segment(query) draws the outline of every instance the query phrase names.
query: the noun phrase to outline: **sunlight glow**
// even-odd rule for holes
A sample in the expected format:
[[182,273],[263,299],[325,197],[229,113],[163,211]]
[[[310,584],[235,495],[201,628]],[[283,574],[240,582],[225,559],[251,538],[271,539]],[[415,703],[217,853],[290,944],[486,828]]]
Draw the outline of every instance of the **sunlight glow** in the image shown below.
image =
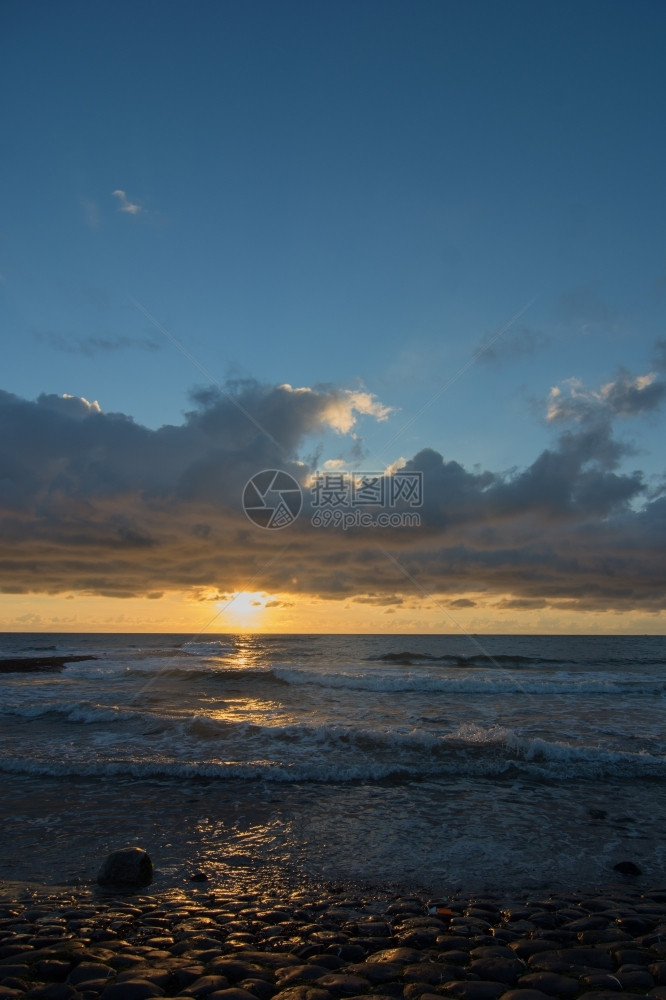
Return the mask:
[[230,602],[220,603],[219,606],[222,611],[222,617],[236,628],[243,630],[255,629],[260,626],[267,598],[264,594],[252,592],[238,592],[232,596]]

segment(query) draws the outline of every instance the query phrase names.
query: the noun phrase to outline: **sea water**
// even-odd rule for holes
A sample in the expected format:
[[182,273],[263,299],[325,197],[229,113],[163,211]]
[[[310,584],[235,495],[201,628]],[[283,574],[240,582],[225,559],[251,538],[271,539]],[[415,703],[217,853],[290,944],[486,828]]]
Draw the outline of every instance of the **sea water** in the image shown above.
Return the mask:
[[0,673],[0,818],[3,834],[0,880],[52,885],[91,881],[106,852],[136,842],[151,852],[160,886],[182,885],[200,871],[210,883],[330,880],[431,891],[583,886],[618,880],[613,864],[631,859],[650,878],[663,876],[666,853],[666,638],[623,636],[214,635],[4,635],[0,636],[0,658],[73,655],[90,657],[57,671]]

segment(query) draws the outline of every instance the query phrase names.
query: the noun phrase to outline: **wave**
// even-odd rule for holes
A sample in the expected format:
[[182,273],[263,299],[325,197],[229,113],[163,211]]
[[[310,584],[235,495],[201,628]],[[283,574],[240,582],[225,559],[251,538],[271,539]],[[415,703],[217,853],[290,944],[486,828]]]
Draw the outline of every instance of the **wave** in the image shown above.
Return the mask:
[[0,710],[0,716],[12,716],[28,719],[43,719],[50,716],[56,719],[61,718],[70,722],[88,724],[104,722],[109,723],[130,722],[142,717],[144,721],[154,721],[154,717],[148,716],[138,712],[127,711],[113,706],[104,706],[92,703],[80,702],[71,702],[58,705],[48,704],[24,704],[12,703],[4,704]]
[[642,657],[638,655],[630,657],[576,657],[575,661],[565,657],[546,657],[531,655],[482,652],[467,655],[451,653],[437,654],[419,651],[404,650],[400,652],[389,651],[366,657],[367,662],[383,662],[409,666],[427,665],[436,663],[451,667],[472,668],[497,666],[523,669],[531,667],[556,666],[561,667],[575,665],[582,668],[599,666],[620,667],[653,667],[666,665],[666,657]]
[[232,655],[236,652],[236,648],[235,644],[218,640],[212,641],[189,641],[181,644],[180,648],[189,655],[196,656],[223,656]]
[[[291,725],[269,726],[246,722],[233,722],[206,716],[164,718],[112,713],[112,721],[140,721],[142,733],[119,731],[115,740],[107,730],[102,747],[96,742],[91,750],[79,742],[52,753],[54,733],[50,742],[32,741],[27,756],[0,759],[0,770],[33,774],[92,777],[123,775],[127,777],[253,779],[280,782],[341,782],[358,781],[528,777],[542,781],[666,778],[666,755],[646,751],[630,752],[527,736],[505,727],[464,724],[448,734],[427,733],[415,729],[403,731],[359,730],[333,725]],[[77,722],[101,721],[108,711],[96,706],[70,710],[67,718]]]
[[563,672],[544,678],[513,677],[510,671],[488,671],[485,675],[480,672],[469,676],[453,677],[424,672],[389,674],[347,671],[334,673],[305,671],[296,667],[279,666],[272,669],[273,676],[291,685],[312,685],[325,688],[381,692],[430,692],[474,694],[546,694],[550,695],[577,694],[650,694],[659,696],[666,693],[666,683],[649,677],[627,679],[607,676],[582,678],[578,673]]
[[67,677],[87,679],[152,675],[156,678],[190,681],[201,678],[224,685],[228,682],[257,684],[268,683],[293,686],[310,686],[325,689],[391,693],[396,692],[491,695],[497,694],[560,695],[580,694],[599,695],[647,695],[660,697],[666,694],[666,681],[647,673],[628,677],[619,674],[597,673],[591,676],[575,671],[553,671],[548,675],[534,676],[509,669],[482,668],[480,664],[473,672],[453,674],[435,669],[404,670],[399,673],[380,669],[359,668],[357,664],[343,665],[334,669],[284,663],[269,665],[234,665],[233,660],[205,662],[201,656],[164,659],[150,657],[128,661],[90,661],[65,666],[62,674]]
[[366,661],[395,663],[399,665],[426,665],[434,663],[440,663],[444,665],[463,668],[486,667],[490,665],[504,666],[510,665],[518,669],[531,665],[562,664],[562,659],[547,658],[514,654],[502,654],[480,653],[468,655],[448,653],[440,655],[405,650],[401,652],[389,652],[366,657]]

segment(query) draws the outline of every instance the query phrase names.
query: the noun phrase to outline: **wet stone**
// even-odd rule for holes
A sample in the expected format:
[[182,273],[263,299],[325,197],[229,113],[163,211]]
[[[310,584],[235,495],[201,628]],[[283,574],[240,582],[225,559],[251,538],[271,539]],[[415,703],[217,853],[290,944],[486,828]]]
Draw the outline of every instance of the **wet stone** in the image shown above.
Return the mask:
[[548,995],[536,989],[526,988],[515,988],[502,994],[501,1000],[550,1000]]
[[14,964],[0,965],[0,980],[11,977],[20,978],[27,976],[29,971],[29,965],[18,963]]
[[248,991],[259,1000],[270,1000],[277,991],[277,987],[270,983],[264,980],[254,979],[249,979],[245,980],[241,980],[237,986]]
[[433,995],[429,992],[434,988],[426,982],[409,982],[403,988],[403,1000],[420,1000],[421,997],[425,995]]
[[450,995],[461,998],[461,1000],[498,1000],[506,991],[506,984],[497,982],[477,980],[478,981],[454,981],[444,984],[443,988],[443,992]]
[[404,947],[395,948],[384,950],[374,953],[368,957],[368,962],[385,962],[407,964],[420,961],[423,958],[421,953],[418,949]]
[[536,973],[529,973],[519,979],[518,984],[521,988],[525,987],[543,992],[550,996],[567,998],[577,995],[580,991],[580,985],[577,979],[548,972],[540,972]]
[[323,966],[315,964],[306,964],[304,965],[299,965],[280,970],[276,974],[276,981],[280,986],[284,986],[302,982],[311,982],[329,974],[331,970]]
[[90,981],[106,980],[115,976],[116,974],[115,970],[107,965],[93,963],[84,961],[75,967],[68,975],[67,980],[70,984],[77,986]]
[[598,990],[583,993],[577,1000],[636,1000],[636,994],[622,991],[611,992],[611,991]]
[[38,975],[44,980],[63,981],[67,978],[72,968],[72,962],[53,959],[55,960],[42,960],[36,963],[35,969]]
[[135,979],[118,984],[113,984],[109,986],[102,992],[100,1000],[151,1000],[151,998],[160,997],[164,996],[164,990],[154,984],[144,980]]
[[317,981],[317,985],[336,995],[346,995],[350,996],[358,993],[368,987],[368,980],[362,977],[354,975],[341,973],[328,973],[322,977]]
[[[33,997],[37,1000],[78,1000],[84,995],[73,987],[63,983],[58,983],[31,990],[24,996]],[[23,996],[23,994],[18,995]]]
[[353,962],[365,958],[367,951],[365,947],[358,943],[356,944],[347,944],[337,947],[334,946],[332,953],[336,955],[345,961]]
[[658,985],[666,985],[666,962],[661,961],[655,962],[648,965],[648,970],[652,975]]
[[229,986],[228,980],[224,976],[216,975],[208,975],[204,976],[200,976],[187,986],[181,987],[180,992],[184,995],[196,997],[205,997],[216,990],[224,989]]
[[484,980],[490,980],[512,985],[525,970],[524,964],[515,958],[495,958],[491,957],[473,961],[469,966],[466,971]]
[[403,970],[403,966],[395,963],[372,963],[366,962],[347,965],[346,970],[349,974],[358,975],[369,981],[373,986],[389,982],[393,980],[397,980]]
[[339,955],[330,953],[319,953],[318,955],[311,958],[306,959],[306,963],[322,966],[329,971],[335,971],[344,967],[347,963]]
[[620,981],[623,989],[630,990],[638,989],[642,990],[651,988],[655,985],[655,981],[652,975],[646,970],[625,970],[619,969],[617,973],[617,977]]
[[331,993],[324,989],[306,986],[295,986],[279,992],[275,995],[274,1000],[331,1000]]
[[232,984],[247,978],[268,978],[268,974],[264,968],[256,963],[223,956],[215,959],[211,962],[209,970],[212,974],[224,975],[228,980]]

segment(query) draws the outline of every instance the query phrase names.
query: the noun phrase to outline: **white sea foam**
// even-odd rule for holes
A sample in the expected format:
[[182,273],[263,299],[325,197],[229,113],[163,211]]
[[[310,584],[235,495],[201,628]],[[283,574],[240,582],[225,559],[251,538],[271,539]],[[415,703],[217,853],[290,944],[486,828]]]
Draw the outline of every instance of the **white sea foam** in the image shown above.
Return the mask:
[[385,672],[376,668],[357,670],[318,670],[289,666],[275,666],[272,671],[275,677],[291,685],[308,685],[325,688],[375,692],[404,692],[482,694],[486,693],[547,695],[554,694],[640,694],[649,693],[660,696],[666,693],[665,683],[647,674],[627,679],[613,675],[583,677],[573,672],[560,672],[534,678],[506,669],[485,670],[476,668],[468,673],[456,669],[455,673],[449,673],[446,668],[409,670]]
[[183,651],[192,656],[227,656],[235,653],[235,647],[233,644],[219,640],[209,641],[202,641],[192,641],[183,643],[181,647]]

